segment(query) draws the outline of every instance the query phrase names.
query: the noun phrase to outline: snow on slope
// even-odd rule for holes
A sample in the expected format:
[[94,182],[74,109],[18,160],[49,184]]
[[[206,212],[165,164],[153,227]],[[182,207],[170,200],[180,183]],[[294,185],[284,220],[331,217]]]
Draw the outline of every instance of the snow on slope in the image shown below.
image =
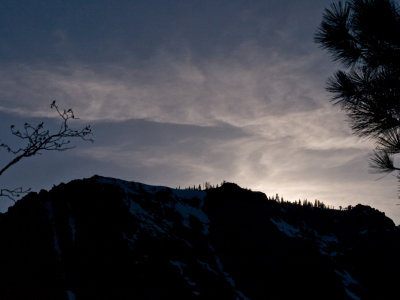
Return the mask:
[[[190,227],[189,219],[192,216],[198,219],[203,225],[203,234],[208,234],[209,228],[209,218],[203,211],[204,199],[206,195],[206,191],[183,190],[170,188],[161,186],[152,186],[140,183],[130,182],[112,178],[99,177],[98,182],[107,184],[111,184],[119,186],[123,190],[126,195],[142,195],[141,190],[144,190],[148,194],[154,196],[161,191],[165,191],[171,194],[171,196],[177,201],[164,203],[157,202],[161,208],[172,208],[179,212],[183,220],[183,224],[188,228]],[[133,201],[127,197],[127,204],[131,213],[141,220],[144,227],[150,228],[160,233],[166,234],[167,232],[166,228],[162,228],[154,222],[154,216],[150,215],[137,201]],[[199,200],[199,206],[192,206],[187,200],[191,200],[195,199]],[[164,220],[164,224],[169,227],[168,221]]]

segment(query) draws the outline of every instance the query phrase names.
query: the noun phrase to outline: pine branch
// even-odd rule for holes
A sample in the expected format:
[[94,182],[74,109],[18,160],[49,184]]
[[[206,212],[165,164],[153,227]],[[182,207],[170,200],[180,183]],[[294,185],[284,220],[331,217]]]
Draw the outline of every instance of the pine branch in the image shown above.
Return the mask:
[[374,151],[373,155],[370,160],[370,167],[377,173],[391,173],[394,171],[400,171],[400,168],[395,167],[394,164],[393,159],[390,154],[384,151],[381,151],[378,150]]

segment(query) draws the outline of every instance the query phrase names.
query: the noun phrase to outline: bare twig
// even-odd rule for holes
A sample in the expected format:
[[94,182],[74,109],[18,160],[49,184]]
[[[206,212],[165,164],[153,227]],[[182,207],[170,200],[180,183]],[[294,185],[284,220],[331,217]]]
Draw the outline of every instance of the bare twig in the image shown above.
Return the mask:
[[[10,126],[11,134],[26,143],[24,147],[14,148],[5,143],[1,143],[0,146],[16,156],[12,159],[0,169],[0,176],[7,170],[24,158],[25,158],[40,154],[44,151],[65,151],[74,148],[71,144],[71,138],[79,138],[85,141],[94,142],[91,138],[92,132],[90,125],[88,125],[81,129],[76,130],[69,127],[69,121],[73,119],[78,119],[74,114],[72,109],[64,110],[66,109],[60,110],[55,100],[51,103],[50,108],[55,110],[62,120],[58,131],[53,132],[45,128],[43,122],[42,122],[35,126],[28,123],[24,124],[23,129],[18,129],[13,125]],[[1,190],[0,196],[7,197],[15,201],[15,196],[28,192],[29,189],[24,191],[22,188],[17,188],[12,190],[6,189]]]
[[16,188],[11,190],[9,189],[1,189],[0,192],[0,197],[5,197],[13,201],[14,202],[16,202],[16,198],[18,198],[22,195],[20,194],[26,194],[30,192],[31,190],[30,188],[25,190],[21,187]]

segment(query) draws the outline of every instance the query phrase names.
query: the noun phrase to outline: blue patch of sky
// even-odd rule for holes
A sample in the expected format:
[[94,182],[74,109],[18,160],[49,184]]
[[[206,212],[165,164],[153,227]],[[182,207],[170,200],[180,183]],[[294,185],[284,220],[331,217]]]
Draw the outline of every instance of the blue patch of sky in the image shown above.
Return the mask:
[[[202,57],[232,51],[245,40],[256,41],[266,46],[276,45],[287,40],[280,32],[282,26],[292,26],[292,34],[303,40],[305,36],[299,32],[299,20],[296,16],[296,7],[307,9],[313,9],[310,13],[322,7],[302,1],[298,2],[288,1],[278,4],[274,1],[158,1],[151,0],[143,1],[73,1],[51,0],[33,1],[3,0],[0,4],[0,34],[2,41],[0,48],[0,61],[53,62],[63,63],[72,59],[80,61],[93,62],[100,60],[105,61],[115,61],[127,56],[144,59],[152,56],[162,49],[171,52],[190,50],[192,55]],[[315,26],[302,21],[302,26]],[[306,43],[311,43],[312,30]],[[296,52],[302,48],[299,42]],[[293,47],[288,47],[286,51],[292,51]]]

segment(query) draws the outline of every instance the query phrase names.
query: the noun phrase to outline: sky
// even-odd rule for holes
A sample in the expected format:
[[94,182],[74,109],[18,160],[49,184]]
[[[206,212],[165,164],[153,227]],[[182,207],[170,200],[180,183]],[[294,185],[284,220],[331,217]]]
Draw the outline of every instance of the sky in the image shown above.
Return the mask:
[[[80,128],[89,123],[93,129],[93,143],[75,140],[76,148],[65,152],[51,152],[25,159],[5,172],[0,178],[0,186],[9,188],[18,186],[29,187],[36,191],[75,179],[91,177],[95,174],[155,185],[174,187],[196,186],[205,182],[216,184],[225,180],[273,196],[277,193],[286,200],[317,199],[335,207],[362,204],[369,205],[383,211],[399,225],[400,221],[397,179],[391,175],[383,177],[370,171],[368,161],[374,146],[372,142],[352,135],[344,112],[330,102],[330,95],[325,89],[327,80],[340,66],[332,62],[331,57],[314,43],[313,38],[322,17],[323,11],[331,2],[323,0],[272,0],[256,1],[234,0],[148,0],[144,1],[68,0],[0,0],[0,141],[18,147],[20,141],[10,134],[10,124],[22,127],[25,121],[34,124],[44,121],[49,128],[57,128],[60,120],[49,104],[55,99],[61,108],[72,108],[79,119],[70,121],[71,128]],[[0,162],[3,167],[12,157],[3,150]],[[12,202],[1,198],[0,210],[5,212]]]

